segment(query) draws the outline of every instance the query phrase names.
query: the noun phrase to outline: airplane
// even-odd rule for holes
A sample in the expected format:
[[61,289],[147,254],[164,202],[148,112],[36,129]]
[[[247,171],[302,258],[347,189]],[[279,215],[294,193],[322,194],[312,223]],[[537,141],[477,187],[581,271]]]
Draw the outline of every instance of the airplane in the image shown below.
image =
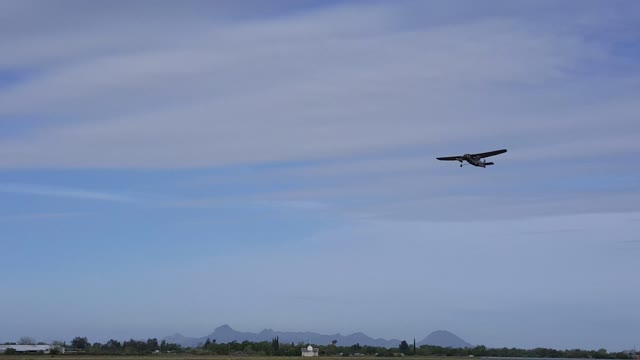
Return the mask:
[[452,161],[458,161],[461,163],[459,167],[463,167],[463,162],[466,161],[470,164],[475,166],[484,168],[490,165],[494,165],[494,162],[486,162],[486,160],[481,160],[484,158],[501,154],[507,152],[506,149],[497,150],[483,153],[471,154],[466,154],[458,156],[442,157],[438,157],[437,160]]

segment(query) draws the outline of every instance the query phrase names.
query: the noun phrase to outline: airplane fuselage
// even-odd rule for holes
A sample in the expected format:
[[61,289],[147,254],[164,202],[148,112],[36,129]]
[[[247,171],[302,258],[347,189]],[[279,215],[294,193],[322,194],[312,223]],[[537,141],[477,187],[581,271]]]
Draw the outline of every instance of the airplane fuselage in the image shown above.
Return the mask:
[[469,154],[466,154],[461,157],[457,160],[461,163],[460,167],[464,161],[474,166],[484,168],[488,165],[493,165],[493,163],[484,161],[480,158],[475,157]]

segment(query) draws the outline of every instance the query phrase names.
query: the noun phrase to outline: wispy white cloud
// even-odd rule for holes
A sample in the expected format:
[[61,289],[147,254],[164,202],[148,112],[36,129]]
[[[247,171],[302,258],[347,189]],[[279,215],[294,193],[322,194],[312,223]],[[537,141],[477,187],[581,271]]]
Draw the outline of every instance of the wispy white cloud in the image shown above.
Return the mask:
[[131,197],[124,195],[106,192],[102,192],[82,189],[31,184],[7,183],[2,183],[0,186],[0,192],[14,194],[19,194],[45,196],[57,197],[84,200],[91,200],[113,202],[132,202],[136,200]]
[[[427,144],[447,151],[466,142],[471,147],[536,137],[531,151],[543,150],[549,145],[564,144],[570,131],[573,147],[563,154],[577,153],[579,148],[597,139],[604,130],[612,137],[638,129],[632,124],[638,106],[617,107],[617,115],[604,124],[601,116],[616,106],[606,95],[613,92],[636,99],[638,73],[623,76],[575,76],[589,72],[585,64],[616,61],[612,50],[584,39],[586,31],[601,25],[567,23],[562,29],[544,27],[523,17],[485,16],[449,23],[415,23],[408,29],[404,22],[415,3],[406,7],[391,5],[352,5],[264,20],[204,23],[177,16],[178,26],[167,27],[150,16],[113,22],[101,21],[81,32],[38,32],[38,27],[16,38],[8,37],[1,42],[14,51],[1,51],[8,67],[34,58],[38,71],[26,81],[0,91],[0,114],[15,116],[65,118],[64,122],[29,129],[18,137],[0,142],[0,166],[14,168],[48,167],[177,168],[339,157]],[[51,61],[50,54],[66,57],[64,61]],[[41,36],[56,46],[42,47]],[[104,16],[88,11],[86,19]],[[598,151],[609,152],[609,146],[600,146]],[[30,48],[38,51],[19,55]]]
[[[320,204],[349,213],[403,217],[465,214],[456,206],[463,203],[471,216],[480,207],[493,206],[483,215],[540,213],[547,205],[555,211],[606,210],[630,210],[629,202],[615,193],[594,206],[558,194],[531,202],[526,189],[573,181],[606,171],[621,175],[604,159],[640,153],[637,120],[640,76],[611,43],[592,36],[615,19],[617,23],[630,23],[622,7],[604,12],[594,4],[578,9],[571,4],[553,14],[573,14],[547,18],[548,26],[539,26],[539,18],[525,15],[526,11],[547,13],[548,5],[526,5],[527,11],[497,2],[472,12],[461,11],[468,5],[402,3],[344,5],[268,18],[246,17],[239,21],[225,21],[225,15],[206,20],[189,6],[171,20],[178,26],[168,27],[162,20],[175,10],[165,4],[133,18],[116,7],[101,12],[86,8],[51,9],[68,15],[80,25],[96,22],[81,33],[29,11],[29,5],[13,4],[5,13],[21,13],[25,20],[4,22],[16,36],[5,36],[0,43],[16,51],[7,51],[0,64],[9,69],[22,64],[33,70],[23,81],[0,89],[0,121],[23,130],[0,139],[0,168],[184,168],[279,162],[303,164],[272,170],[255,170],[198,178],[200,196],[174,196],[179,206],[213,207],[243,204]],[[447,172],[449,164],[436,163],[434,156],[496,148],[510,148],[494,168],[479,172]],[[215,190],[217,185],[252,188],[231,194]],[[615,27],[606,37],[628,39],[624,27]],[[233,5],[220,5],[218,15],[237,12]],[[27,118],[16,125],[6,119]],[[24,21],[34,24],[25,32]],[[503,171],[502,162],[513,171]]]

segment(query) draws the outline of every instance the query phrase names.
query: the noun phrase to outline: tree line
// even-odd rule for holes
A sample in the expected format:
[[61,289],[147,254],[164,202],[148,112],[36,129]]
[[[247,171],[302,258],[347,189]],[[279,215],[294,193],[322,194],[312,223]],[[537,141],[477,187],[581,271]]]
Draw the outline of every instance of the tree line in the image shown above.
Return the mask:
[[[98,342],[92,343],[85,337],[76,337],[68,344],[65,342],[56,341],[52,343],[55,348],[51,350],[51,354],[57,354],[61,352],[57,348],[64,348],[66,353],[72,354],[77,353],[96,355],[140,355],[151,354],[155,352],[184,352],[185,350],[180,345],[166,342],[163,339],[160,343],[156,338],[152,338],[145,340],[136,340],[132,339],[122,342],[112,339],[103,344]],[[6,343],[3,345],[35,345],[36,341],[24,341],[22,337],[18,343]],[[17,351],[6,351],[5,355],[17,354]],[[36,343],[45,345],[45,343]]]
[[114,355],[122,354],[127,355],[139,355],[150,354],[156,352],[181,352],[184,350],[180,345],[166,342],[165,340],[158,342],[157,338],[150,338],[146,340],[136,340],[132,339],[122,342],[112,339],[103,344],[98,342],[90,343],[86,337],[77,337],[72,340],[68,350],[99,355],[99,354]]
[[554,358],[607,359],[631,359],[633,355],[623,352],[609,352],[605,349],[593,350],[571,349],[563,350],[559,350],[547,348],[522,349],[514,348],[488,348],[482,345],[470,348],[453,349],[434,346],[422,345],[417,350],[417,355],[427,356],[432,355],[474,357],[512,357],[545,358]]
[[[301,356],[301,348],[306,348],[309,344],[301,343],[281,343],[278,337],[274,338],[270,341],[254,342],[250,341],[219,343],[214,339],[209,339],[195,347],[185,347],[154,338],[143,340],[136,340],[132,339],[122,342],[112,339],[103,344],[98,342],[92,343],[85,337],[76,337],[69,344],[58,342],[54,344],[65,348],[67,353],[78,353],[96,355],[142,355],[156,353],[189,353],[195,355],[237,355],[260,356]],[[319,356],[340,356],[344,357],[361,355],[385,357],[404,356],[443,356],[466,357],[507,357],[540,358],[622,359],[631,359],[634,355],[623,352],[609,352],[605,349],[593,350],[583,350],[579,349],[561,350],[546,348],[525,349],[509,348],[488,348],[482,345],[468,348],[452,348],[428,345],[416,346],[415,339],[411,345],[406,340],[399,343],[397,347],[388,348],[356,344],[347,346],[340,346],[335,339],[331,344],[323,345],[312,345],[319,349]],[[36,343],[31,339],[21,338],[20,343]]]

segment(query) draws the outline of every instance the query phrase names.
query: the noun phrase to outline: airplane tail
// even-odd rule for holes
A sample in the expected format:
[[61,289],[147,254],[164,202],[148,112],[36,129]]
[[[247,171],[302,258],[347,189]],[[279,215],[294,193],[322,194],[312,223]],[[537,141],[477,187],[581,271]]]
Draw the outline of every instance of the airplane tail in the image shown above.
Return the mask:
[[492,162],[488,162],[484,163],[485,166],[494,165],[494,163]]

